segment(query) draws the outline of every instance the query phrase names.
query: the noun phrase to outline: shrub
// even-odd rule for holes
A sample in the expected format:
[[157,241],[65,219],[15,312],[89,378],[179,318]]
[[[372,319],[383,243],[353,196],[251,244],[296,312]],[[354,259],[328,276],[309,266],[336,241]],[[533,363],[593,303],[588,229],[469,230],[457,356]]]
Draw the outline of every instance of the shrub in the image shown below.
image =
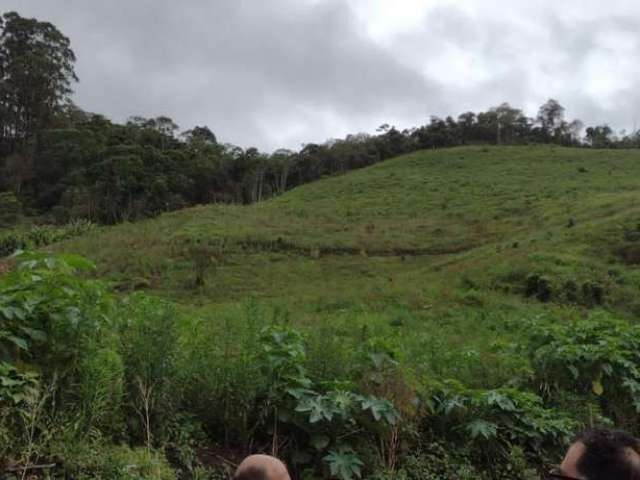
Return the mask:
[[624,229],[623,235],[625,240],[629,242],[635,242],[640,241],[640,224],[637,224],[633,226],[626,226]]
[[[19,255],[17,267],[0,279],[0,359],[15,378],[7,380],[13,388],[23,384],[30,387],[27,391],[9,392],[13,400],[24,398],[33,400],[25,407],[27,416],[20,414],[22,406],[18,404],[8,405],[13,418],[26,419],[33,425],[38,421],[71,422],[78,436],[102,429],[106,435],[116,435],[121,428],[122,362],[113,348],[113,337],[108,319],[112,310],[112,302],[100,283],[80,278],[79,271],[91,269],[91,264],[81,258],[72,256],[47,257],[41,254],[26,253]],[[33,445],[41,445],[44,452],[57,426],[40,425],[36,428],[14,422],[10,429],[15,438],[20,438],[21,432],[31,432],[23,444],[28,446],[26,452],[33,452]],[[36,375],[41,379],[37,391],[26,380]],[[11,450],[25,454],[20,442],[13,442]]]
[[205,286],[208,273],[214,267],[222,263],[225,253],[225,246],[224,242],[208,242],[198,239],[193,242],[189,243],[185,251],[187,258],[192,262],[193,274],[193,286],[200,288]]
[[433,442],[425,445],[417,451],[403,457],[398,474],[398,478],[409,480],[470,480],[479,478],[481,476],[470,463],[468,458],[456,458],[453,453],[460,449],[450,450],[450,446],[440,443]]
[[25,232],[21,233],[11,233],[0,237],[0,258],[10,255],[19,250],[38,248],[88,233],[95,228],[95,224],[84,220],[76,220],[60,227],[47,225],[41,226],[33,226]]
[[177,314],[175,308],[168,303],[142,294],[136,294],[122,301],[119,312],[121,316],[118,322],[120,349],[123,360],[129,424],[132,436],[147,443],[156,438],[160,440],[166,435],[166,424],[172,417],[180,397],[180,392],[173,383],[177,377],[176,367],[178,345]]
[[435,381],[428,386],[424,397],[426,412],[423,422],[423,434],[430,438],[442,438],[449,442],[452,450],[463,448],[471,455],[470,460],[480,471],[496,473],[497,469],[511,465],[513,448],[521,449],[528,461],[540,465],[547,459],[555,457],[569,441],[575,424],[566,414],[545,408],[541,398],[534,394],[506,387],[490,390],[470,389],[453,380]]
[[13,192],[0,192],[0,227],[8,227],[14,225],[18,220],[22,211],[22,205]]
[[546,277],[536,274],[530,274],[526,279],[525,295],[529,297],[534,297],[542,302],[547,302],[551,300],[552,292],[550,281]]
[[602,305],[604,301],[604,288],[597,282],[585,282],[582,286],[582,290],[583,304],[590,307]]
[[517,353],[529,359],[533,372],[533,385],[549,403],[562,404],[564,399],[575,406],[577,398],[581,398],[580,403],[591,402],[599,407],[604,414],[609,416],[618,424],[638,432],[637,415],[640,411],[640,327],[614,319],[604,313],[596,313],[585,319],[561,323],[545,317],[537,317],[523,322],[523,336],[517,347]]
[[399,416],[393,404],[387,399],[351,391],[348,385],[314,385],[305,368],[306,355],[305,346],[299,333],[292,329],[283,327],[268,327],[263,330],[260,341],[262,355],[259,360],[267,380],[267,388],[262,405],[257,405],[257,410],[266,413],[259,421],[264,426],[274,425],[272,429],[266,428],[271,434],[272,451],[278,451],[280,444],[279,434],[286,433],[295,439],[295,447],[287,452],[297,466],[309,464],[320,455],[336,479],[347,480],[360,476],[363,463],[350,443],[350,439],[357,433],[359,446],[368,440],[374,445],[383,438],[378,437],[399,421]]
[[112,447],[102,445],[88,451],[82,456],[76,456],[72,461],[65,464],[65,473],[68,478],[74,478],[80,480],[98,479],[107,480],[172,480],[176,479],[176,474],[170,467],[160,453],[141,448],[134,449],[127,447]]
[[625,242],[618,245],[613,249],[614,253],[621,258],[624,263],[628,265],[636,265],[640,264],[640,244],[635,241],[631,242]]
[[22,373],[14,366],[4,362],[0,362],[0,473],[4,467],[3,463],[10,458],[10,455],[17,447],[19,432],[22,427],[22,419],[27,417],[28,401],[35,397],[40,388],[39,376],[32,372]]
[[224,444],[248,445],[250,441],[250,426],[256,414],[253,409],[257,396],[264,388],[264,379],[257,361],[259,332],[263,321],[261,314],[250,302],[245,309],[226,312],[213,316],[192,317],[184,319],[179,347],[177,388],[182,394],[181,408],[190,412],[202,423],[204,430]]
[[55,375],[62,384],[76,374],[94,341],[101,336],[106,313],[111,307],[111,302],[102,285],[98,282],[82,279],[76,275],[81,270],[88,270],[94,268],[91,263],[79,257],[67,255],[54,258],[32,252],[20,255],[18,266],[0,279],[0,359],[13,362],[29,362],[43,373],[48,381]]
[[89,429],[95,428],[108,437],[117,439],[121,438],[124,431],[124,413],[123,409],[124,395],[124,366],[122,358],[114,349],[102,347],[88,354],[84,360],[81,370],[81,376],[78,388],[79,388],[87,423]]
[[5,236],[0,237],[0,258],[8,256],[12,254],[18,250],[26,248],[26,241],[20,236],[15,234],[3,235]]

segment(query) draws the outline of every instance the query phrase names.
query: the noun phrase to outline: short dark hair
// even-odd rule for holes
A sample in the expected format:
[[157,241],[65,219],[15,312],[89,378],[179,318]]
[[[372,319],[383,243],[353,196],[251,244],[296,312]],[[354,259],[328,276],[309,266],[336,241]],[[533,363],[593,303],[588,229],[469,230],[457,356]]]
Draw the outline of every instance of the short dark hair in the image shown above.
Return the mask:
[[636,438],[624,431],[605,428],[590,428],[583,431],[573,442],[581,442],[585,447],[584,453],[579,458],[576,466],[578,471],[589,480],[640,480],[640,464],[629,456],[630,451],[640,455],[640,444]]
[[245,468],[240,469],[236,471],[233,477],[233,480],[268,480],[267,470],[262,466],[257,466],[253,465]]

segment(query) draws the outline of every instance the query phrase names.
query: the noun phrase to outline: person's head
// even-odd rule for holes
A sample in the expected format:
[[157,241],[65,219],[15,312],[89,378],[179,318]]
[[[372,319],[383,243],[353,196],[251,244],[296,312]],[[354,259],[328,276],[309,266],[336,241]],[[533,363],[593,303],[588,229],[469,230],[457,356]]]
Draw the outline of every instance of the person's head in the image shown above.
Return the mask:
[[286,466],[281,461],[274,457],[266,455],[251,455],[243,460],[234,474],[233,480],[291,480]]
[[640,445],[637,439],[624,431],[601,428],[594,428],[586,430],[574,439],[565,456],[557,476],[551,478],[586,480],[640,480]]

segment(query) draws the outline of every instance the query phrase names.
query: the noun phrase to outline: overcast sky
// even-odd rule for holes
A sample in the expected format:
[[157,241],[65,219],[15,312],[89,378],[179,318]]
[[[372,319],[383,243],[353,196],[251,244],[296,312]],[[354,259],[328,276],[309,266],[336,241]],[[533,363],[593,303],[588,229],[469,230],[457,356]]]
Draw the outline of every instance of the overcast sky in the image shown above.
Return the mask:
[[588,124],[607,122],[617,129],[640,127],[640,1],[626,0],[383,0],[0,0],[0,11],[16,10],[22,15],[50,21],[69,37],[77,57],[76,71],[81,81],[76,87],[75,102],[85,110],[102,113],[118,122],[130,116],[171,116],[183,129],[207,124],[222,141],[269,150],[280,147],[299,148],[302,143],[317,142],[362,131],[372,132],[383,122],[403,128],[425,124],[431,115],[444,116],[485,109],[506,101],[532,115],[547,98],[556,98],[566,107],[568,117],[578,117]]

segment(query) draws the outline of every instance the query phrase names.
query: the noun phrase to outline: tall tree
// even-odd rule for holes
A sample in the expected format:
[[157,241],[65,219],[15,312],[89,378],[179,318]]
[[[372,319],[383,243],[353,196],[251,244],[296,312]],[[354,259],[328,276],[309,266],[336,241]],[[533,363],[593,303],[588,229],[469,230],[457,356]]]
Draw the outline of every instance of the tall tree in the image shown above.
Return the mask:
[[523,117],[521,110],[512,107],[506,102],[491,110],[496,114],[496,144],[507,143],[513,143],[517,128],[518,125],[521,124],[521,117]]
[[11,12],[2,14],[0,38],[0,153],[9,153],[14,151],[36,132],[51,125],[56,115],[69,103],[73,83],[79,81],[74,70],[75,56],[70,47],[70,41],[51,23],[21,17],[17,12]]
[[586,130],[586,140],[588,144],[594,148],[607,148],[611,146],[612,142],[611,136],[613,131],[608,125],[604,124],[605,125],[601,125],[593,127],[588,127]]
[[554,136],[556,129],[560,128],[564,120],[564,115],[565,109],[556,99],[550,99],[542,105],[539,109],[537,117],[537,121],[541,127],[545,135],[547,140]]
[[215,134],[206,126],[195,126],[195,127],[180,134],[185,138],[188,143],[198,142],[202,142],[206,144],[213,145],[217,145],[217,140]]

